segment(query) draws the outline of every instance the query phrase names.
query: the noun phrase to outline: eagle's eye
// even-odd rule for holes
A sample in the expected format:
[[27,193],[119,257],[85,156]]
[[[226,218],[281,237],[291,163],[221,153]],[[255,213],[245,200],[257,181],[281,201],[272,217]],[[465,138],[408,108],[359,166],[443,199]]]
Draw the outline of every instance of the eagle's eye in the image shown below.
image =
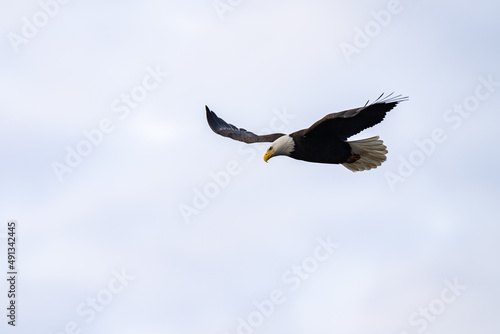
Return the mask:
[[274,148],[272,147],[271,147],[267,150],[270,151]]

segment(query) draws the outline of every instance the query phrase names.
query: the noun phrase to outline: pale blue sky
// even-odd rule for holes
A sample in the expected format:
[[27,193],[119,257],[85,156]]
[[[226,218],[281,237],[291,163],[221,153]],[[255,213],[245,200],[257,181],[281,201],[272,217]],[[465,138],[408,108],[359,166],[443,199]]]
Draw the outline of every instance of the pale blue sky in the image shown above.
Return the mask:
[[[66,4],[44,1],[2,1],[0,36],[1,103],[0,237],[10,219],[18,220],[18,327],[14,330],[2,320],[2,333],[55,333],[76,330],[86,333],[395,333],[498,333],[499,178],[498,134],[500,89],[498,4],[492,2],[374,1],[341,2],[323,1],[164,1],[120,2],[72,1]],[[215,135],[205,122],[205,103],[226,121],[254,132],[275,129],[284,133],[307,127],[327,113],[356,107],[391,91],[411,97],[389,113],[382,123],[357,135],[355,139],[379,135],[388,147],[388,160],[374,171],[353,173],[339,165],[310,164],[278,156],[266,163],[261,159],[268,144],[246,145]],[[2,304],[7,304],[5,280],[0,286]],[[337,246],[330,254],[324,246],[328,239]],[[6,241],[0,238],[0,254],[5,254]],[[345,45],[357,49],[346,57]]]

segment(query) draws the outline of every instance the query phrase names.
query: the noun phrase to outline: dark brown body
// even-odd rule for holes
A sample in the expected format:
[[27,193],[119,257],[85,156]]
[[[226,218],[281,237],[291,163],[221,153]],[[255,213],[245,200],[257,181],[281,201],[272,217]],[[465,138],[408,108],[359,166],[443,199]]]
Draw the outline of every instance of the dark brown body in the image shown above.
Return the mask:
[[324,138],[316,136],[311,136],[303,135],[305,129],[291,134],[290,135],[298,145],[295,145],[295,150],[291,153],[290,157],[298,160],[302,160],[310,162],[329,163],[337,164],[347,162],[352,154],[350,145],[346,142],[340,139],[328,140]]

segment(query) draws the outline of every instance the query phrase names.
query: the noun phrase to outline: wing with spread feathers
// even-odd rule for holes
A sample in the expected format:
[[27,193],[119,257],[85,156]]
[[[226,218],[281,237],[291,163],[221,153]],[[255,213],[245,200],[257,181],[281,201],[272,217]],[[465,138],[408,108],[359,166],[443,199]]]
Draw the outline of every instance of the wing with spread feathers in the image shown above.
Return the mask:
[[356,134],[365,129],[373,126],[383,120],[387,112],[393,109],[399,102],[405,101],[409,98],[399,95],[394,97],[392,93],[384,97],[383,94],[376,100],[369,105],[369,101],[362,107],[329,114],[324,117],[315,123],[302,133],[306,136],[332,136],[344,140]]
[[285,134],[277,133],[265,135],[257,135],[253,133],[242,128],[238,128],[235,126],[226,122],[220,118],[212,111],[206,106],[206,115],[208,123],[211,129],[216,133],[222,136],[230,138],[239,141],[247,143],[264,142],[272,142],[279,138]]

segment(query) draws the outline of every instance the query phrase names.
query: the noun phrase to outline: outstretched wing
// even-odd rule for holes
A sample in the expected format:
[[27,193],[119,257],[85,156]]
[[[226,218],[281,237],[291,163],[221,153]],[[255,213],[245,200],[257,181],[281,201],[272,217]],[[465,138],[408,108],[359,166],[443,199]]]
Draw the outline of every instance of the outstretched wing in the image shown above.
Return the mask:
[[310,136],[320,135],[321,136],[334,136],[343,140],[360,132],[365,129],[373,126],[382,121],[387,113],[391,110],[400,102],[408,100],[408,97],[402,97],[401,95],[393,96],[392,93],[384,97],[383,94],[372,103],[367,102],[363,107],[330,114],[327,115],[315,123],[303,132],[303,135]]
[[266,135],[257,135],[253,133],[242,128],[238,128],[231,124],[227,123],[222,119],[220,118],[212,111],[206,106],[206,115],[208,123],[211,129],[216,133],[222,136],[232,138],[232,139],[247,143],[264,142],[272,142],[279,138],[285,134],[277,133]]

